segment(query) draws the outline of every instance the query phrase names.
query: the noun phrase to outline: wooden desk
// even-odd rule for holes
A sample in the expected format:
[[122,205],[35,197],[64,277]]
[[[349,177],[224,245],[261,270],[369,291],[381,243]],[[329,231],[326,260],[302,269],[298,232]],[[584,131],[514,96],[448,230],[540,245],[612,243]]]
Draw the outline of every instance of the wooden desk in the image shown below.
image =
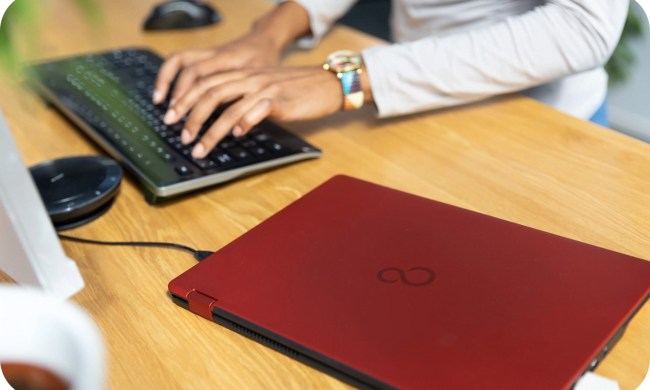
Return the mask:
[[[650,259],[650,146],[613,131],[571,118],[526,98],[510,97],[489,103],[390,120],[376,120],[370,107],[354,113],[341,113],[324,120],[287,126],[324,150],[323,158],[293,165],[188,196],[163,206],[149,207],[131,177],[127,177],[115,205],[105,216],[70,233],[77,236],[110,240],[156,240],[177,242],[215,251],[336,173],[343,173],[645,259]],[[190,255],[172,250],[93,246],[64,242],[65,251],[76,260],[88,286],[73,299],[90,312],[104,333],[109,356],[109,389],[315,388],[346,388],[341,382],[175,306],[167,296],[167,282],[196,263]],[[45,58],[126,46],[149,46],[166,55],[173,50],[221,43],[248,29],[249,21],[271,5],[261,0],[213,1],[226,17],[220,25],[194,31],[143,33],[141,23],[156,0],[100,0],[104,17],[102,25],[90,28],[70,1],[49,1],[42,9],[43,20],[29,58]],[[103,153],[61,116],[20,85],[3,80],[0,104],[27,164],[62,156]],[[619,381],[623,389],[634,389],[642,380],[650,362],[650,305],[646,305],[636,316],[621,340],[596,371]],[[336,28],[315,51],[290,53],[287,63],[320,63],[327,53],[337,48],[357,49],[379,41],[346,28]]]

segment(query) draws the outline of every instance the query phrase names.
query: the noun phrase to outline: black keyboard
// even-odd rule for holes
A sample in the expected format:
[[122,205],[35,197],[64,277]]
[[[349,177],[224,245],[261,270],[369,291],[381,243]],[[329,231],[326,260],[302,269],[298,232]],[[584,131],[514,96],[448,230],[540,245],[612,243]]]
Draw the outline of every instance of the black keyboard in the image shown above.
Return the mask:
[[[33,65],[28,69],[34,84],[40,92],[96,142],[134,174],[145,191],[147,199],[151,203],[263,170],[301,160],[320,157],[321,151],[290,132],[269,121],[263,121],[243,137],[226,136],[205,159],[194,159],[191,155],[192,145],[183,145],[180,141],[183,120],[173,125],[166,125],[161,121],[168,104],[154,105],[151,101],[153,86],[162,58],[150,51],[139,49],[126,49],[61,59]],[[215,121],[219,114],[218,109],[205,124],[200,135]]]

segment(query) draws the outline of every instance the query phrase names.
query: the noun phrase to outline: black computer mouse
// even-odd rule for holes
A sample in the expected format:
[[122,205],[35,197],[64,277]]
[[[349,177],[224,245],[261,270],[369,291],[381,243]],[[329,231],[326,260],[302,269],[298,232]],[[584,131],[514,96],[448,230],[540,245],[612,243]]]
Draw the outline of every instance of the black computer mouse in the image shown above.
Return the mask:
[[58,230],[64,230],[83,225],[99,217],[109,209],[118,191],[123,174],[122,170],[116,161],[106,157],[98,156],[76,156],[49,160],[29,168],[32,176],[54,226]]
[[217,10],[204,2],[197,0],[172,0],[157,5],[146,19],[144,25],[144,30],[157,30],[180,29],[194,28],[214,24],[221,20],[221,16]]

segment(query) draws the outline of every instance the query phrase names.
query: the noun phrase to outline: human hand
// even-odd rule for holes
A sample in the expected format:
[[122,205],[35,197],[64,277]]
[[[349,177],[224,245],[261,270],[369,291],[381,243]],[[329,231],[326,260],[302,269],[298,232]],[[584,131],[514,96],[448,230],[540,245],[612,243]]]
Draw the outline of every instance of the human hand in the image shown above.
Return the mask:
[[[280,49],[269,40],[259,34],[252,33],[221,46],[205,49],[195,49],[178,52],[169,56],[162,65],[156,79],[152,100],[156,104],[162,103],[168,96],[173,101],[183,95],[201,78],[215,73],[239,69],[246,67],[265,67],[277,65],[280,57]],[[178,73],[178,77],[173,90],[170,95],[170,85]]]
[[308,67],[277,67],[257,69],[249,68],[220,73],[202,78],[171,104],[164,120],[168,125],[176,122],[190,112],[181,135],[181,143],[186,144],[193,143],[204,123],[218,107],[225,103],[231,103],[194,146],[192,152],[193,158],[204,158],[224,136],[231,132],[235,136],[242,136],[266,117],[282,121],[316,119],[338,111],[342,107],[343,97],[340,82],[335,75],[319,66]]

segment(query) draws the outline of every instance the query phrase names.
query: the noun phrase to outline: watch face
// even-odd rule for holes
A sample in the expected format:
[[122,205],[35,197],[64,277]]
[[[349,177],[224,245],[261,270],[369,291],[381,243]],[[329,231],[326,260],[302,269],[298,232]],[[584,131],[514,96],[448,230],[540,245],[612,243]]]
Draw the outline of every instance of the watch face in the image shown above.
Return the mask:
[[361,67],[362,59],[361,55],[357,52],[349,50],[341,50],[333,53],[329,55],[326,61],[325,65],[326,69],[331,70],[337,72],[347,72],[356,70]]

